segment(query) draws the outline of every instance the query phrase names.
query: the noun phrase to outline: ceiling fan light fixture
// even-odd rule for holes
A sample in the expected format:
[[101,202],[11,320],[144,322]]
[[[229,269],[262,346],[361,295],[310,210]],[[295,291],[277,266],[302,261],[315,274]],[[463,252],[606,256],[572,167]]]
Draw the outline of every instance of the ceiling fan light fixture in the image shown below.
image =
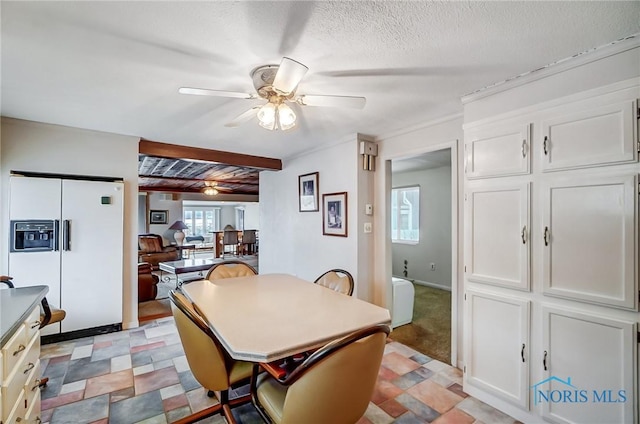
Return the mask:
[[203,191],[204,194],[207,195],[211,196],[216,195],[219,193],[218,190],[217,190],[213,187],[207,186]]
[[278,106],[278,121],[282,130],[287,130],[294,127],[296,122],[296,116],[293,110],[286,104],[283,103]]
[[294,92],[301,80],[308,70],[308,67],[290,58],[284,57],[279,66],[272,85],[274,90],[279,94],[287,96]]
[[272,130],[276,129],[276,105],[270,102],[268,102],[259,109],[257,113],[257,116],[260,126],[267,129]]

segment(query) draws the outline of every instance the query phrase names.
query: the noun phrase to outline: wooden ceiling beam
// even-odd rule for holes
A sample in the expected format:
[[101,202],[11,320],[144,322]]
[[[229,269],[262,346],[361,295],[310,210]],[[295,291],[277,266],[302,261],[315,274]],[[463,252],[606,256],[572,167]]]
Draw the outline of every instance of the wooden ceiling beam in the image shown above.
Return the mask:
[[152,156],[176,159],[184,159],[201,160],[244,167],[268,170],[282,170],[282,160],[276,159],[221,151],[156,142],[151,140],[141,139],[139,143],[139,153]]
[[186,181],[204,183],[205,181],[210,182],[215,182],[222,185],[227,184],[234,184],[255,186],[259,186],[259,183],[255,183],[243,181],[236,180],[214,179],[200,179],[196,178],[174,177],[169,177],[149,175],[139,174],[139,178],[154,179],[163,180]]
[[[179,187],[165,187],[143,186],[139,186],[138,189],[139,192],[161,192],[184,193],[202,193],[202,189],[190,189]],[[220,194],[231,194],[252,195],[256,195],[259,193],[250,191],[238,190],[220,190]]]

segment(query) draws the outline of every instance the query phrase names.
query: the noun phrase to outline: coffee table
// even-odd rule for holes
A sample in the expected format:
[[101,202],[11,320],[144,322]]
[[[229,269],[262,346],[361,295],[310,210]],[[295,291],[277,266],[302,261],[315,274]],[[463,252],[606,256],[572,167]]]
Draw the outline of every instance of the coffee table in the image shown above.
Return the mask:
[[160,271],[176,275],[176,288],[183,283],[183,282],[201,278],[202,274],[195,278],[187,279],[180,279],[179,275],[189,273],[205,271],[211,268],[214,264],[214,260],[210,258],[202,258],[200,259],[192,258],[175,261],[161,262],[158,264]]

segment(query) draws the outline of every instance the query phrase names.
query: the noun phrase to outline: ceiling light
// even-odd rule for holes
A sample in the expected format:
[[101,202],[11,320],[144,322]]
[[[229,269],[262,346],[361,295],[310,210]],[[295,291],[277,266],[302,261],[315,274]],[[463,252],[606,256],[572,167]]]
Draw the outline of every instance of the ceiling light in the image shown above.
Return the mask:
[[203,191],[204,194],[207,195],[216,195],[220,192],[213,187],[206,187]]
[[283,130],[287,130],[295,126],[296,116],[292,109],[282,101],[279,97],[275,102],[270,101],[259,109],[257,114],[259,125],[269,130],[275,130],[279,129]]

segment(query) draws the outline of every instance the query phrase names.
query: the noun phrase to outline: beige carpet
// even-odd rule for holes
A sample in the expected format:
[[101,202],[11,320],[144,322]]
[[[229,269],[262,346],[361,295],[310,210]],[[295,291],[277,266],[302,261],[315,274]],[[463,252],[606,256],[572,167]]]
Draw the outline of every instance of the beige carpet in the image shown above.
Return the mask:
[[412,323],[395,328],[390,335],[390,338],[406,345],[430,357],[446,363],[450,363],[451,351],[451,292],[421,285],[414,284],[415,289],[414,312]]

